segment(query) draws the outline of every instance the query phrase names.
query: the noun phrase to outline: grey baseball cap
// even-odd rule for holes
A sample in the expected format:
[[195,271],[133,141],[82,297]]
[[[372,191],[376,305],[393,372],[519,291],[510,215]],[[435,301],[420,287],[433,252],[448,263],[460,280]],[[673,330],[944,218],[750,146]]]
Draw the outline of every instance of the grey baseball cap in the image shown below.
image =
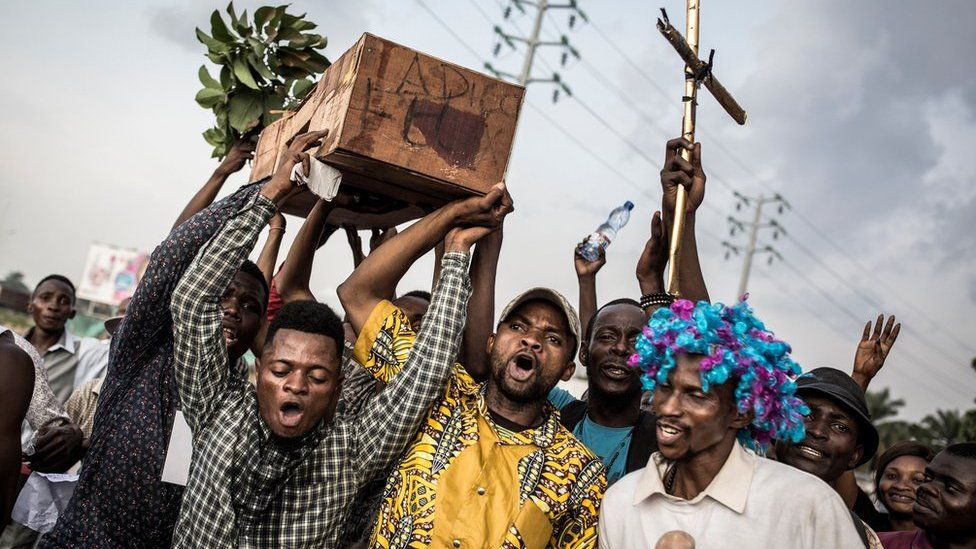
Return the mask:
[[501,313],[500,321],[505,321],[512,312],[523,303],[530,300],[539,299],[547,301],[555,305],[565,316],[571,333],[574,337],[576,346],[572,351],[574,356],[580,343],[581,326],[579,318],[575,309],[563,295],[553,289],[541,287],[535,287],[524,292],[516,297],[505,306]]

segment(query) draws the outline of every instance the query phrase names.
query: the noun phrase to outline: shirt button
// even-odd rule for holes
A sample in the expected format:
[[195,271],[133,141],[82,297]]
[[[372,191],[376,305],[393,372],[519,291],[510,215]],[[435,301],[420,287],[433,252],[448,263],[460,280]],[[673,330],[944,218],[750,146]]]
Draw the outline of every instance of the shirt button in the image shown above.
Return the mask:
[[461,547],[461,542],[459,539],[455,539],[452,544],[453,546],[453,547],[457,548]]
[[484,495],[486,493],[486,489],[483,487],[479,486],[477,489],[477,493],[480,495]]

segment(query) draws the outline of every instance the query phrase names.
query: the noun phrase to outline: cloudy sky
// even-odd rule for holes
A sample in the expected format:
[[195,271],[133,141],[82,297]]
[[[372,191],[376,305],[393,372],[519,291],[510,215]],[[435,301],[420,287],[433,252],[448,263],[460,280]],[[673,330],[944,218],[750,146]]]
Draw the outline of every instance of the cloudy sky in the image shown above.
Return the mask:
[[[887,367],[875,382],[907,400],[906,417],[973,404],[976,379],[968,364],[976,354],[976,183],[976,124],[976,85],[970,53],[976,42],[976,2],[939,2],[834,2],[704,1],[701,49],[716,48],[716,72],[750,114],[746,127],[735,126],[709,97],[702,98],[699,118],[709,189],[699,220],[699,240],[706,277],[714,300],[734,300],[742,257],[725,260],[721,241],[729,238],[726,216],[737,215],[733,190],[750,196],[783,194],[793,209],[775,217],[788,233],[774,242],[769,231],[761,232],[760,243],[775,245],[783,261],[757,260],[749,288],[756,311],[774,331],[793,344],[795,357],[806,369],[827,365],[848,369],[864,322],[880,312],[896,313],[905,326]],[[193,102],[204,47],[194,39],[193,27],[207,27],[211,2],[150,0],[143,2],[23,2],[6,4],[0,35],[0,104],[6,105],[0,130],[0,271],[22,270],[30,284],[52,271],[79,278],[90,242],[152,250],[187,200],[216,166],[201,135],[213,116]],[[632,272],[660,196],[658,177],[665,139],[680,132],[681,65],[653,25],[662,3],[681,28],[683,1],[580,0],[592,23],[567,29],[567,12],[554,10],[545,21],[543,36],[554,38],[566,33],[583,57],[558,70],[575,93],[553,105],[548,84],[530,86],[508,177],[518,210],[507,225],[498,289],[500,303],[530,285],[549,285],[576,296],[571,248],[615,206],[630,198],[637,204],[633,221],[612,245],[598,285],[601,301],[638,293]],[[329,2],[294,1],[330,40],[326,54],[334,60],[365,30],[477,70],[492,55],[494,23],[516,34],[531,28],[531,14],[502,20],[502,0],[336,0]],[[318,254],[312,287],[321,299],[336,304],[334,289],[352,266],[345,238],[337,237]],[[429,257],[409,272],[401,290],[429,286]],[[543,50],[535,66],[535,76],[545,79],[560,63],[559,50]],[[523,52],[504,49],[493,63],[514,73],[520,68]],[[286,247],[301,220],[290,218]]]

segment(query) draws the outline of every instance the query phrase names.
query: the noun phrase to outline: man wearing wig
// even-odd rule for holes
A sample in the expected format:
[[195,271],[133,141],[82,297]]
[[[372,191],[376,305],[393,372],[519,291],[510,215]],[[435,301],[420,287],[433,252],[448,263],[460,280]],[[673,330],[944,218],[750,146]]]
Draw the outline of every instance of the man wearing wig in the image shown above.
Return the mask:
[[654,312],[638,340],[632,362],[644,370],[644,386],[651,391],[659,452],[654,453],[645,468],[626,475],[606,493],[600,520],[600,548],[652,547],[664,534],[677,530],[689,534],[699,547],[791,547],[795,548],[864,547],[838,494],[816,477],[756,455],[775,440],[803,440],[806,406],[795,395],[799,366],[789,358],[790,345],[773,337],[744,301],[734,306],[679,300]]

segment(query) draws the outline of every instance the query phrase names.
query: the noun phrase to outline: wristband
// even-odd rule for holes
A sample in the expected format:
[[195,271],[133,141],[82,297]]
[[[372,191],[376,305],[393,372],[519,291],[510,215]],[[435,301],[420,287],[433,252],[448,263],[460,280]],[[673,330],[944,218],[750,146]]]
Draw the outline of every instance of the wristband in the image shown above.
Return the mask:
[[670,306],[674,300],[674,296],[665,292],[656,292],[643,295],[640,299],[640,307],[646,309],[652,306]]

